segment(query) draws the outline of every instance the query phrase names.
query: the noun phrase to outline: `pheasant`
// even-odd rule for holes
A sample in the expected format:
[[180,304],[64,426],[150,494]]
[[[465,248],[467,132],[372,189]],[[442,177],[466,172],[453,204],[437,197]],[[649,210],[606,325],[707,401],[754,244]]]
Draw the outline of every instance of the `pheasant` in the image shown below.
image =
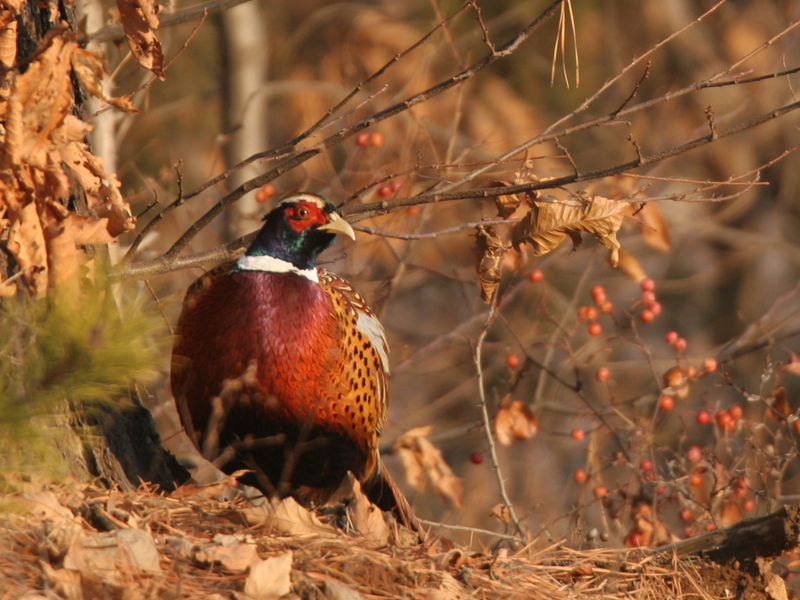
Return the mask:
[[183,303],[172,354],[171,385],[185,429],[199,450],[209,459],[224,463],[223,470],[230,473],[244,468],[252,471],[239,479],[270,496],[293,496],[305,505],[319,506],[329,501],[350,470],[357,477],[367,497],[384,511],[392,511],[403,523],[419,531],[413,511],[384,466],[378,452],[378,438],[387,417],[388,346],[381,323],[348,281],[314,266],[317,257],[340,233],[355,239],[353,228],[336,213],[330,200],[305,192],[284,200],[263,218],[265,223],[247,252],[238,260],[225,263],[203,275],[190,286]]

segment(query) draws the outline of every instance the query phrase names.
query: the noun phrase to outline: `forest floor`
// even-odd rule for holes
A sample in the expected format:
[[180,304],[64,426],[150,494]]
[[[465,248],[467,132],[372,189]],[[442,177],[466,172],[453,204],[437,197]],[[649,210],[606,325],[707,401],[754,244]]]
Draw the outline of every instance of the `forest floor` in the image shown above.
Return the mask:
[[439,536],[420,544],[411,532],[385,522],[382,515],[358,496],[346,506],[319,513],[309,512],[290,499],[273,505],[255,506],[241,499],[218,500],[226,482],[206,486],[188,485],[167,496],[147,489],[124,493],[75,482],[55,485],[16,481],[13,491],[0,494],[0,599],[63,598],[67,600],[102,598],[137,600],[141,598],[234,600],[286,598],[321,599],[402,598],[441,600],[453,598],[562,598],[572,600],[584,598],[694,598],[787,599],[785,581],[773,573],[770,561],[737,562],[722,565],[694,556],[678,557],[677,552],[622,549],[571,549],[560,543],[543,548],[519,547],[470,552]]

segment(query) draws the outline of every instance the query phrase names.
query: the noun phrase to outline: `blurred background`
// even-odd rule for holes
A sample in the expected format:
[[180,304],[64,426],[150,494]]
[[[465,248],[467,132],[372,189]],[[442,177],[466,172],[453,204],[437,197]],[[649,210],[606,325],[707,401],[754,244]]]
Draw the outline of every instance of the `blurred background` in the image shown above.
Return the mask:
[[[568,242],[546,256],[534,257],[529,247],[503,257],[502,306],[482,348],[486,396],[492,417],[504,398],[521,401],[536,414],[536,435],[498,449],[499,466],[518,517],[542,541],[570,535],[575,542],[620,544],[630,539],[642,503],[656,507],[671,533],[681,538],[720,524],[722,504],[735,502],[745,517],[773,510],[783,496],[799,495],[793,412],[800,404],[797,375],[777,368],[800,349],[797,286],[800,269],[798,155],[791,154],[761,171],[761,184],[748,189],[729,185],[683,199],[659,201],[646,227],[638,216],[625,219],[618,239],[642,271],[634,277],[609,265],[608,250],[587,233],[576,252]],[[253,0],[207,20],[161,81],[139,96],[141,115],[97,117],[96,143],[116,168],[126,198],[138,214],[157,197],[163,206],[177,195],[177,163],[188,191],[252,154],[284,143],[317,121],[358,84],[413,44],[461,5],[451,1],[330,2],[311,0],[278,3]],[[282,197],[299,189],[323,194],[339,205],[410,196],[455,180],[531,138],[572,111],[640,55],[693,22],[715,3],[704,0],[573,0],[575,38],[567,19],[565,51],[556,53],[560,19],[552,18],[516,51],[464,83],[340,143],[273,182],[274,189],[248,195],[194,239],[184,254],[207,250],[258,228],[260,217]],[[325,267],[347,277],[369,301],[386,327],[391,348],[390,419],[383,433],[385,459],[423,519],[502,532],[510,527],[490,514],[501,500],[481,416],[473,349],[488,314],[477,279],[474,228],[418,239],[399,239],[359,233],[357,243],[338,244],[324,255]],[[800,18],[800,5],[788,0],[731,0],[651,54],[648,78],[641,62],[561,128],[614,112],[637,89],[630,107],[728,70],[756,77],[795,68],[800,37],[795,30],[776,37]],[[739,85],[704,89],[666,100],[614,122],[531,148],[528,174],[543,178],[573,173],[566,151],[582,173],[636,159],[630,134],[646,156],[709,134],[708,107],[719,130],[793,103],[800,76],[787,75]],[[569,187],[612,197],[665,197],[741,175],[753,181],[756,170],[800,143],[795,112],[692,151],[631,172],[648,178],[618,177]],[[474,10],[468,9],[360,91],[313,142],[450,77],[488,53]],[[393,442],[410,428],[432,426],[428,436],[463,483],[463,505],[408,485]],[[428,233],[498,214],[493,201],[474,199],[408,208],[359,224],[399,234]],[[186,202],[146,237],[135,260],[161,255],[196,220],[242,180],[269,169],[273,163],[258,163]],[[547,7],[546,1],[481,1],[482,17],[495,46],[508,41]],[[186,287],[204,271],[198,267],[154,277],[149,282],[167,323],[175,325]],[[165,440],[178,428],[170,409],[169,357],[165,352],[161,381],[149,387]],[[134,90],[146,77],[111,44],[106,55],[119,95]],[[596,317],[602,332],[591,336],[578,308],[592,305],[591,287],[602,285],[614,311]],[[513,180],[522,167],[520,154],[468,183],[466,187],[487,187],[493,180]],[[179,50],[197,23],[162,29],[160,35],[168,59]],[[734,428],[698,423],[698,411],[716,412],[737,405],[743,410]],[[674,407],[662,405],[663,373],[678,365],[689,382],[672,395]],[[661,313],[643,323],[641,276],[653,278]],[[766,414],[780,383],[789,406],[775,419]],[[151,297],[143,282],[128,282],[126,294]],[[687,341],[683,353],[664,340],[670,330]],[[724,362],[717,371],[704,373],[703,360],[712,356]],[[453,540],[470,541],[470,532],[448,531]],[[692,445],[701,448],[703,459],[686,456]],[[749,341],[762,348],[735,355]],[[502,225],[497,232],[508,242],[511,227]],[[121,257],[135,233],[114,250]],[[600,367],[609,369],[608,381],[597,381]],[[704,480],[697,486],[688,480],[699,470]],[[101,25],[107,9],[93,7]],[[530,281],[534,269],[544,274],[541,282]],[[772,39],[749,60],[737,62]]]

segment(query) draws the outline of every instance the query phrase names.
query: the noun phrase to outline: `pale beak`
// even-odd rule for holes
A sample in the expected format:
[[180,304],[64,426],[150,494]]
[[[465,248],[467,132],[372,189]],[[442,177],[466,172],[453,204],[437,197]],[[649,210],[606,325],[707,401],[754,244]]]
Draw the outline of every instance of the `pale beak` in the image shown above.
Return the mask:
[[326,231],[333,233],[338,233],[346,235],[354,240],[356,239],[355,232],[349,223],[343,219],[336,213],[332,213],[328,216],[329,222],[318,227],[319,230]]

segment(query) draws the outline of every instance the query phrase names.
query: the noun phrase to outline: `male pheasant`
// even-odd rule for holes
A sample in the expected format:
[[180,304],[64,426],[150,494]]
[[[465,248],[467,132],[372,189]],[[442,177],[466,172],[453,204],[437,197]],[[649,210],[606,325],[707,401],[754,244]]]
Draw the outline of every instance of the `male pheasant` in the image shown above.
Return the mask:
[[382,463],[378,451],[378,438],[387,416],[388,347],[381,323],[346,280],[315,267],[317,255],[331,245],[337,232],[356,238],[351,226],[336,213],[330,201],[308,192],[285,199],[264,218],[265,223],[244,256],[204,274],[188,289],[178,324],[172,356],[171,385],[185,429],[203,454],[212,460],[221,453],[228,455],[223,468],[228,474],[240,469],[254,470],[241,480],[262,490],[267,496],[293,496],[306,505],[320,506],[328,501],[350,471],[361,481],[366,495],[383,510],[392,511],[408,526],[418,527],[411,508]]

